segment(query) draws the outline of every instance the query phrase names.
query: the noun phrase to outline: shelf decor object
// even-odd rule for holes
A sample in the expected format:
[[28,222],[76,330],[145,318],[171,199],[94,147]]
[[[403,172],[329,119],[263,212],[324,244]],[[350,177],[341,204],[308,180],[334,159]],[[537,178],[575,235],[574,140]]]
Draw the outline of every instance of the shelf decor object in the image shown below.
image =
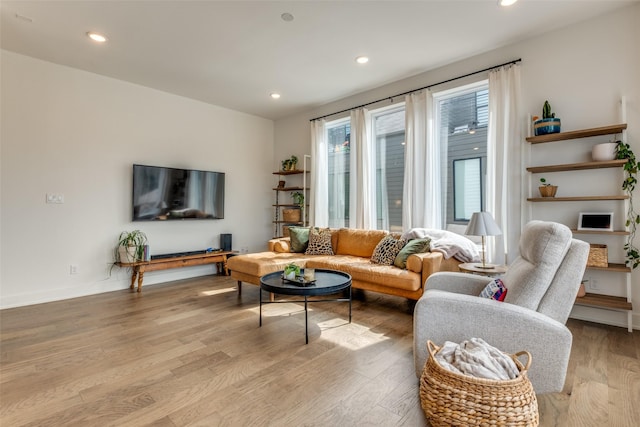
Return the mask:
[[476,265],[477,268],[488,269],[492,269],[496,266],[485,263],[486,257],[485,236],[495,236],[503,234],[500,229],[489,212],[482,211],[473,213],[465,232],[466,235],[478,236],[482,237],[482,265]]
[[559,133],[561,128],[561,120],[555,117],[555,113],[552,114],[550,104],[546,100],[543,106],[542,119],[535,120],[533,125],[534,131],[535,136]]

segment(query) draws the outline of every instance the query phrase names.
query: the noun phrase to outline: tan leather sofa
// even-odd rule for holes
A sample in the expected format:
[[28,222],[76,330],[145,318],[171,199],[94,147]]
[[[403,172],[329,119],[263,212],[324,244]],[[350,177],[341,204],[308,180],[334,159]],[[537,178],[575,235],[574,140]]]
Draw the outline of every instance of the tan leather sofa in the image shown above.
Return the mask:
[[286,265],[293,262],[301,267],[330,269],[344,271],[352,276],[352,287],[355,288],[404,297],[415,300],[421,297],[426,280],[432,273],[440,271],[459,271],[458,266],[460,262],[452,258],[445,260],[442,253],[430,252],[410,255],[407,259],[407,269],[371,263],[370,259],[377,244],[389,232],[378,230],[364,230],[343,228],[332,231],[332,248],[335,255],[306,255],[302,253],[290,253],[289,238],[273,239],[269,241],[269,251],[235,256],[229,259],[227,265],[232,277],[238,281],[239,291],[243,282],[259,285],[261,276],[277,271],[283,270]]

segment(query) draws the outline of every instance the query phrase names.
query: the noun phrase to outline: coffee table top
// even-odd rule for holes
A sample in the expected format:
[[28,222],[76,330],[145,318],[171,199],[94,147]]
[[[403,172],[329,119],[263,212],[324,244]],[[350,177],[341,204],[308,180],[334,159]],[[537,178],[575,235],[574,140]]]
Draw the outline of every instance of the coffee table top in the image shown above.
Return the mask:
[[284,271],[279,271],[268,274],[260,278],[261,289],[275,293],[289,295],[303,295],[308,296],[323,295],[327,295],[347,289],[351,286],[351,276],[344,272],[334,270],[322,269],[315,269],[315,276],[316,280],[314,283],[305,285],[287,281],[282,278]]

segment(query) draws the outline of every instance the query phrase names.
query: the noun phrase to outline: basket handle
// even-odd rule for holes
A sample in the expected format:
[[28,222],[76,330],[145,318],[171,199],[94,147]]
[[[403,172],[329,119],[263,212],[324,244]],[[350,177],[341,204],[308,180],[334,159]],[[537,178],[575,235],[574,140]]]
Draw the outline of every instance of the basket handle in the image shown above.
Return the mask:
[[435,358],[435,354],[440,350],[440,347],[439,347],[430,340],[428,340],[427,343],[427,349],[431,356],[431,357]]
[[528,371],[532,362],[532,357],[529,351],[524,350],[526,351],[521,351],[514,354],[514,355],[517,359],[519,356],[526,355],[527,357],[527,362],[523,369],[526,371]]

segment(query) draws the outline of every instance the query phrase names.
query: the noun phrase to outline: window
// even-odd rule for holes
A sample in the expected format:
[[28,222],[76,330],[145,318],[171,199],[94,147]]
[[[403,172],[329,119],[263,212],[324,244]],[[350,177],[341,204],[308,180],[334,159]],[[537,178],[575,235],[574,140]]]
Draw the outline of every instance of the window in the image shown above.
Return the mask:
[[481,211],[485,205],[484,196],[486,192],[484,187],[485,183],[487,151],[488,98],[488,81],[478,83],[434,94],[437,141],[440,147],[441,156],[442,202],[442,214],[447,224],[466,224],[473,212]]
[[329,215],[329,227],[336,228],[345,227],[349,227],[349,202],[350,186],[349,182],[350,176],[350,123],[349,119],[343,119],[327,124],[328,166],[328,187],[329,199],[328,203]]
[[376,186],[377,228],[392,231],[402,231],[402,206],[404,179],[405,133],[405,109],[404,105],[378,110],[372,114],[376,159]]

